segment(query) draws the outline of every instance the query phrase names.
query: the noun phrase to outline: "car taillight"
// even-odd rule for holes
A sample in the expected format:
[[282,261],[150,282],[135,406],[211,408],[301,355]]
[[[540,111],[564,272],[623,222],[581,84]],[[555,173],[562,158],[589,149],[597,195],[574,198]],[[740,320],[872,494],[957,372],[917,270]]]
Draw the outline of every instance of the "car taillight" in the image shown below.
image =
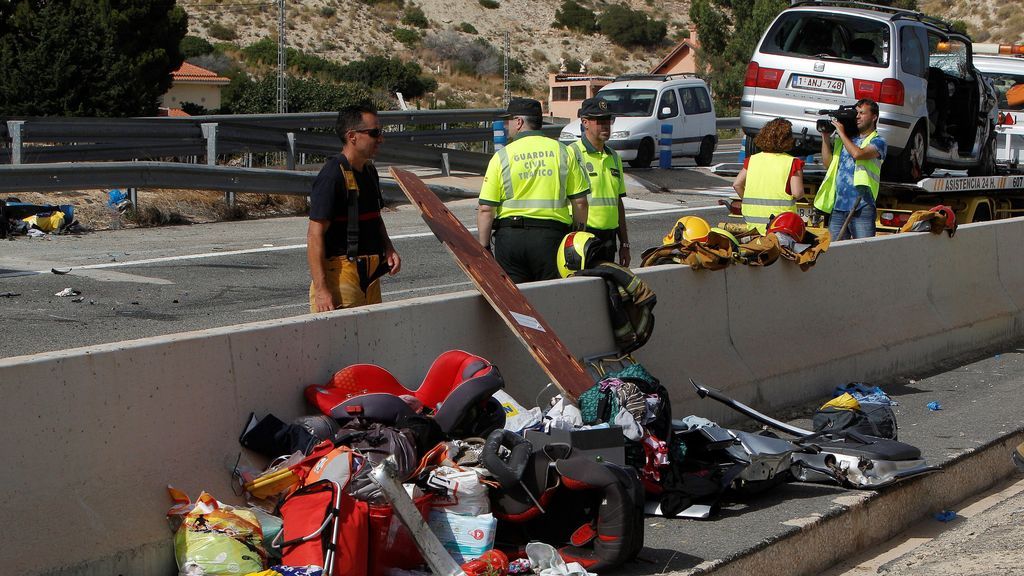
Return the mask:
[[759,66],[756,61],[751,61],[748,65],[746,72],[744,83],[744,87],[757,87],[757,81]]
[[899,213],[884,211],[879,214],[879,221],[883,226],[892,227],[902,227],[909,219],[910,215],[905,213]]
[[871,99],[877,102],[880,98],[881,84],[873,81],[858,79],[853,79],[854,91],[854,95],[856,99]]
[[853,80],[855,98],[859,99],[871,99],[881,104],[903,105],[905,92],[903,85],[899,80],[888,78],[880,83],[874,81],[858,79]]
[[780,69],[765,68],[761,67],[758,71],[757,78],[757,87],[762,88],[777,89],[783,76],[783,71]]
[[904,104],[904,86],[899,80],[891,78],[886,78],[881,84],[879,103],[901,106]]

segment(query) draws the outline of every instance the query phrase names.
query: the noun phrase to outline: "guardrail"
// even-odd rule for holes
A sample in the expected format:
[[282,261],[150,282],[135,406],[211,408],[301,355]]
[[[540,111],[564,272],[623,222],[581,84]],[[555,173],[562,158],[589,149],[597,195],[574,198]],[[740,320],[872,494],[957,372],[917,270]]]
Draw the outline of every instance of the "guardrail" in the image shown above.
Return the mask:
[[[328,156],[338,153],[338,138],[330,131],[336,119],[336,112],[254,115],[214,115],[185,118],[38,118],[12,119],[0,124],[0,140],[11,143],[0,151],[0,192],[17,192],[38,190],[53,191],[95,187],[201,188],[228,191],[227,202],[233,202],[233,192],[282,193],[308,193],[309,185],[305,178],[282,175],[280,170],[216,166],[219,156],[258,153],[284,153],[287,170],[294,170],[298,154]],[[446,148],[439,144],[490,142],[493,135],[491,127],[449,127],[453,124],[489,123],[500,117],[501,109],[382,111],[380,117],[382,124],[401,127],[439,125],[439,129],[419,130],[401,129],[385,133],[388,144],[377,153],[380,161],[424,166],[477,173],[485,172],[490,154]],[[160,162],[168,158],[204,158],[207,164]],[[719,129],[739,127],[738,118],[718,119]],[[543,132],[556,139],[562,126],[545,126]]]

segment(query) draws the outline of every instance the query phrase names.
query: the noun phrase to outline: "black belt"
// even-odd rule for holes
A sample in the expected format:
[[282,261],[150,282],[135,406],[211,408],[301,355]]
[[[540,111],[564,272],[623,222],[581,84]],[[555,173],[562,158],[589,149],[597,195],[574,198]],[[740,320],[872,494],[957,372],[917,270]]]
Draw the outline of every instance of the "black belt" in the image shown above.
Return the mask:
[[570,225],[554,220],[528,218],[520,216],[512,216],[495,220],[494,225],[494,229],[509,228],[541,228],[557,230],[569,230]]

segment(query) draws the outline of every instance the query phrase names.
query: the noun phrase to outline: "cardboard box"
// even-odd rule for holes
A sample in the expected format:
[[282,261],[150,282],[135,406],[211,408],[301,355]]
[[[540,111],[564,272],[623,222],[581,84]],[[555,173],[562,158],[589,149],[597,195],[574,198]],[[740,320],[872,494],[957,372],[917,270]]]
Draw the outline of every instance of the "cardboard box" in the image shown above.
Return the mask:
[[574,455],[583,454],[601,461],[610,462],[621,465],[625,464],[624,438],[621,426],[611,426],[607,428],[568,431],[568,430],[553,429],[548,433],[535,430],[527,430],[525,436],[536,449],[542,446],[553,443],[563,443],[572,446]]

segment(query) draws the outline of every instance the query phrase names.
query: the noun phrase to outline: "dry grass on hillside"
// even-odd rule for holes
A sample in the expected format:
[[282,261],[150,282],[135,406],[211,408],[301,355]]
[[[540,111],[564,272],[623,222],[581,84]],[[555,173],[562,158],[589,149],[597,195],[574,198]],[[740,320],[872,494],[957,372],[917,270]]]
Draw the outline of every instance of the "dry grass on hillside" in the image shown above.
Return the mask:
[[1019,0],[1006,1],[988,0],[924,0],[919,3],[922,10],[947,20],[962,20],[968,23],[968,30],[974,42],[985,43],[1024,43],[1024,3]]

